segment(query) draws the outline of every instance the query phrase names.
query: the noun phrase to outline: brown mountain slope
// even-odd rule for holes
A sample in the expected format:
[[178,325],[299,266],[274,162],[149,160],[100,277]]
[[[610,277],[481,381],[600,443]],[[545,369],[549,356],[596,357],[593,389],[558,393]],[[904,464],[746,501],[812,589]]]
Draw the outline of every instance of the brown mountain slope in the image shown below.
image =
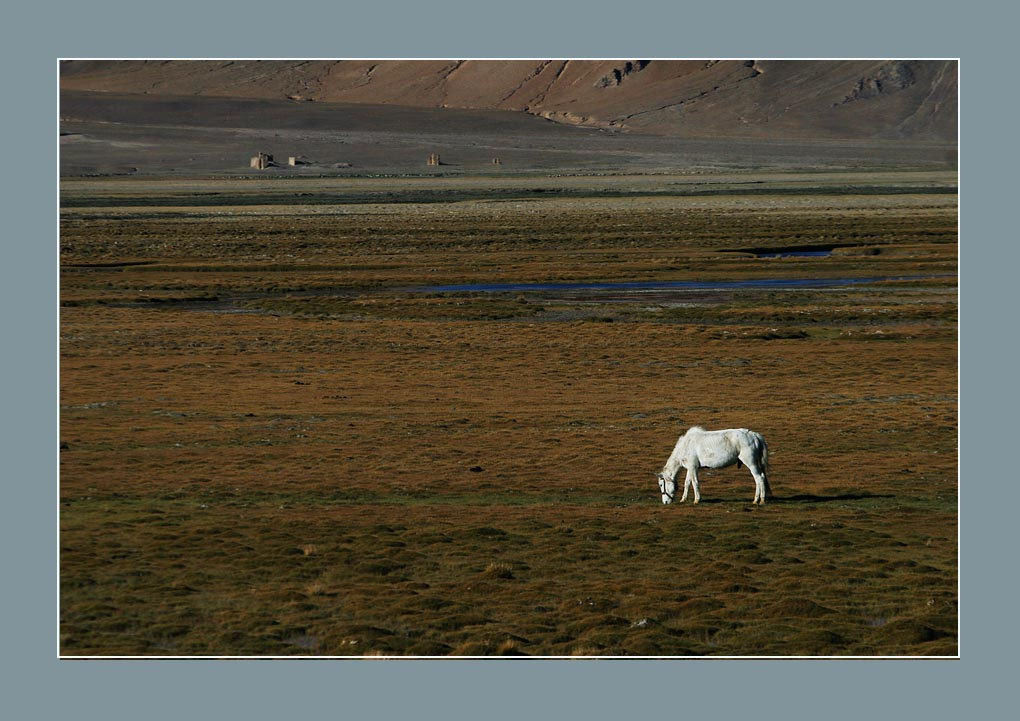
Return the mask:
[[416,107],[523,111],[562,123],[684,137],[955,140],[957,131],[957,66],[955,61],[709,61],[699,60],[563,61],[516,60],[508,61],[63,61],[60,66],[61,89],[157,95],[230,97],[396,105]]

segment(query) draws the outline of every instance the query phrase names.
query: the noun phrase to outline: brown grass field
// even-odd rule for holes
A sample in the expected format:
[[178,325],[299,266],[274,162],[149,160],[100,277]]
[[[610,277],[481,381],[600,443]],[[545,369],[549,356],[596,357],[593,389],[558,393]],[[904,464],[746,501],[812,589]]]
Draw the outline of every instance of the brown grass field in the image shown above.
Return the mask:
[[[563,656],[956,655],[958,590],[957,395],[957,204],[955,172],[876,172],[701,176],[207,180],[78,179],[61,182],[60,649],[62,655],[514,655]],[[753,508],[753,482],[746,468],[702,472],[702,504],[662,506],[654,478],[684,428],[754,428],[769,440],[774,499]],[[409,292],[407,288],[465,283],[691,280],[732,281],[773,278],[900,278],[832,287],[612,291]],[[752,248],[837,247],[824,257],[758,258]]]

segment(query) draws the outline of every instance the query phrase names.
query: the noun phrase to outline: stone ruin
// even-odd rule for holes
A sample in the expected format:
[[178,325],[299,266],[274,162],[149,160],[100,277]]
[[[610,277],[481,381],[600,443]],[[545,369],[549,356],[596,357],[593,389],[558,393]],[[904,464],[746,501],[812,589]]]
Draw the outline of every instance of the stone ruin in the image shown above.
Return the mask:
[[273,156],[270,154],[259,152],[257,155],[252,157],[250,161],[250,167],[257,169],[265,169],[274,165]]
[[430,153],[428,157],[427,164],[429,166],[437,166],[441,165],[440,156],[438,153]]

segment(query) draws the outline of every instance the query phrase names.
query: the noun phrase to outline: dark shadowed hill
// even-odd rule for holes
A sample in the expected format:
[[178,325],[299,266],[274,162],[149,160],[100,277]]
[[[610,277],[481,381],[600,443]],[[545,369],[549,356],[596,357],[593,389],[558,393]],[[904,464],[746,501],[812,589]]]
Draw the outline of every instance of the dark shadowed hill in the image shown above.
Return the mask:
[[199,96],[430,108],[517,111],[572,125],[687,138],[735,137],[780,140],[892,140],[955,141],[957,133],[957,61],[869,60],[865,61],[643,60],[611,61],[518,60],[508,61],[347,61],[63,61],[60,70],[61,90],[185,97]]

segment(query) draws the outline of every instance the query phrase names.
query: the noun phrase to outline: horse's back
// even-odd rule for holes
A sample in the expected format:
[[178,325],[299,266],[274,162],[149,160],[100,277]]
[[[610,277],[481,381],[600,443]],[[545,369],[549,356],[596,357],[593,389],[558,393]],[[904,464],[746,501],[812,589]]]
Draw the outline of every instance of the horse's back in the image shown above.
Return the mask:
[[755,460],[761,459],[767,452],[767,446],[764,438],[761,434],[746,428],[737,428],[709,431],[699,426],[693,426],[678,440],[677,449],[684,456],[692,455],[698,456],[703,465],[709,466],[719,463],[726,465],[739,461],[739,455],[748,451]]

